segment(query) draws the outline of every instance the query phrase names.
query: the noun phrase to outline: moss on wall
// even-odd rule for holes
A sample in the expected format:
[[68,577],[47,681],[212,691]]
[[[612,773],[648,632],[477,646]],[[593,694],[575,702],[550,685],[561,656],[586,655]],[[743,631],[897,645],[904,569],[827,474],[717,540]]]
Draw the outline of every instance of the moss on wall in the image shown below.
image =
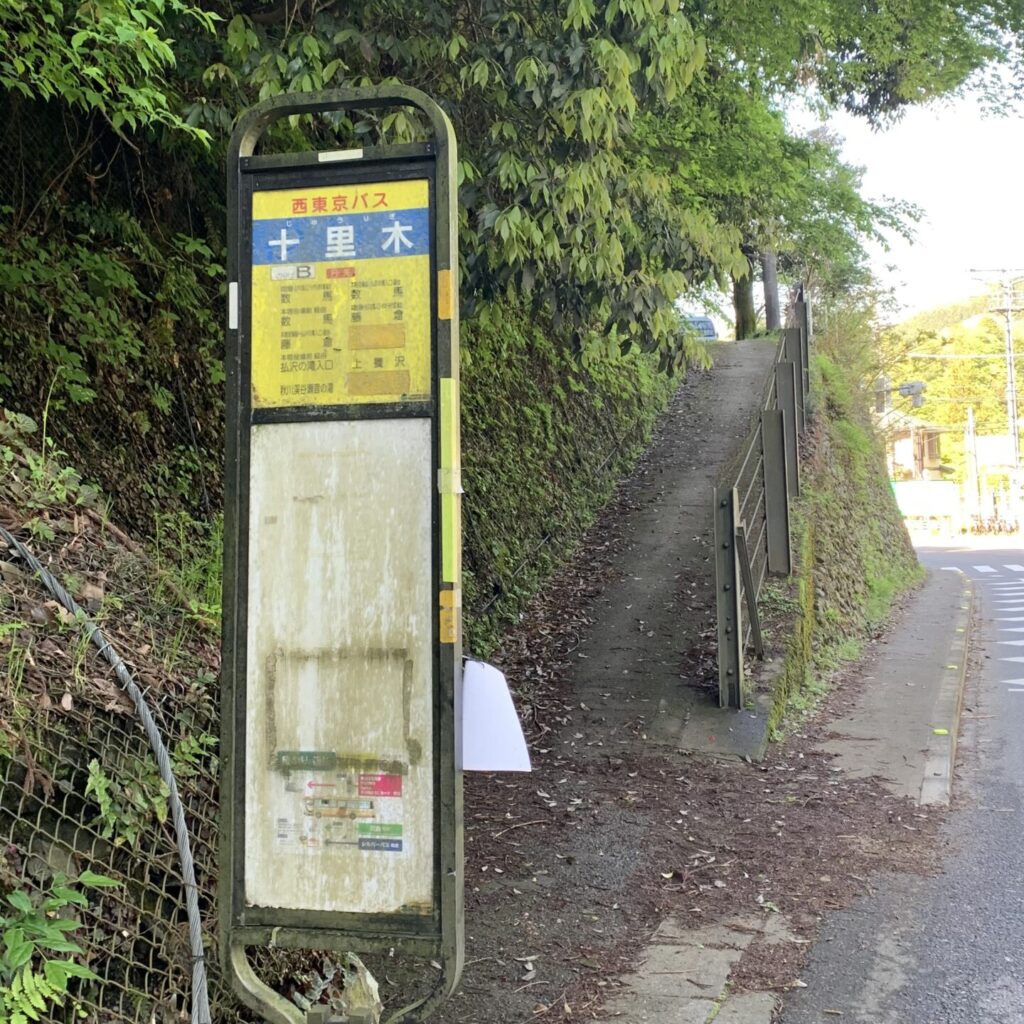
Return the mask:
[[863,641],[875,633],[887,617],[897,597],[920,580],[923,575],[891,490],[882,449],[873,431],[866,399],[854,374],[826,352],[817,353],[813,361],[814,426],[810,438],[811,451],[802,465],[801,497],[793,504],[794,579],[790,584],[797,607],[780,672],[775,680],[769,727],[778,734],[788,711],[801,708],[822,690],[828,671],[859,654]]
[[499,316],[467,326],[463,339],[462,388],[464,484],[464,575],[467,649],[485,656],[547,574],[571,552],[585,529],[644,446],[676,383],[657,371],[656,360],[641,354],[581,361],[549,321],[506,307]]

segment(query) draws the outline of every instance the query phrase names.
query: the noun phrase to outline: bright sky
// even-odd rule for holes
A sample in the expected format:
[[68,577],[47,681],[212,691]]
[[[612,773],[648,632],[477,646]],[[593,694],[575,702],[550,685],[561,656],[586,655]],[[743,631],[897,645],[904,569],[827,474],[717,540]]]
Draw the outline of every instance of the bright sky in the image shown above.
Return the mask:
[[970,268],[1024,268],[1024,116],[1020,112],[1007,118],[981,117],[976,100],[969,98],[950,104],[910,110],[899,124],[883,132],[874,132],[863,122],[844,114],[831,117],[827,125],[846,140],[843,149],[845,162],[865,168],[863,193],[872,200],[885,196],[911,201],[924,211],[913,244],[894,239],[889,252],[873,251],[873,265],[879,280],[894,287],[907,315],[985,291],[983,283],[975,280]]

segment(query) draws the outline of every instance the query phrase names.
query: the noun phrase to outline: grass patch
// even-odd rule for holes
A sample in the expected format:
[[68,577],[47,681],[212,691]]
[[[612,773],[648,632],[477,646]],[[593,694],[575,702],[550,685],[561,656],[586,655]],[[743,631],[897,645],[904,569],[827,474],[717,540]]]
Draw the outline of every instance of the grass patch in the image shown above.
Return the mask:
[[[867,396],[855,372],[829,351],[816,353],[811,365],[816,410],[812,455],[803,466],[801,497],[793,503],[794,575],[787,591],[772,598],[781,607],[795,605],[783,667],[776,681],[769,726],[774,739],[784,734],[787,721],[807,714],[827,691],[830,675],[862,656],[865,642],[884,624],[899,596],[921,579],[923,575],[889,486],[884,454],[872,426]],[[840,331],[836,345],[845,342]]]

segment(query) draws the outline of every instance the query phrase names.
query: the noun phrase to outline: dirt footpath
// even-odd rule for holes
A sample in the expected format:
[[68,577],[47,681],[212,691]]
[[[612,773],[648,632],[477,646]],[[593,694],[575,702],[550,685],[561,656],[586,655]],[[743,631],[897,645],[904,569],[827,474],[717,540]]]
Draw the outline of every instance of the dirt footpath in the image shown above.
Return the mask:
[[[454,1024],[491,1024],[595,1013],[611,980],[629,966],[673,893],[678,891],[692,841],[681,835],[699,773],[696,762],[679,754],[692,713],[717,707],[712,640],[714,618],[711,489],[723,464],[734,455],[756,412],[774,353],[772,342],[722,343],[712,371],[692,374],[663,416],[649,450],[586,536],[577,557],[537,597],[494,661],[507,672],[526,720],[536,772],[528,776],[468,776],[466,792],[467,888],[467,966],[460,992],[441,1016]],[[750,772],[749,765],[711,763],[712,773]]]
[[[721,472],[737,453],[761,407],[762,394],[774,360],[776,342],[761,340],[716,345],[714,370],[688,383],[676,396],[641,464],[622,488],[620,514],[615,525],[618,543],[609,554],[607,583],[588,609],[593,626],[583,635],[561,682],[576,698],[575,725],[585,732],[581,750],[636,750],[637,742],[670,750],[707,749],[709,732],[736,718],[719,714],[715,654],[715,622],[712,490]],[[607,540],[600,532],[587,545]]]

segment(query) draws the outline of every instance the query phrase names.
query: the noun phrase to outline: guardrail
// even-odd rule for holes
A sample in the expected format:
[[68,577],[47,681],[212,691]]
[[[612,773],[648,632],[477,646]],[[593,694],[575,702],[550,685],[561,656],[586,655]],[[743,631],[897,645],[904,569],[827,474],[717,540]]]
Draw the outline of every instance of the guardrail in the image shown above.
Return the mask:
[[800,442],[807,428],[807,402],[810,386],[809,361],[812,323],[809,303],[802,286],[790,308],[789,325],[782,331],[772,373],[766,385],[759,415],[739,454],[713,491],[714,517],[719,693],[720,706],[741,709],[746,699],[744,656],[749,646],[758,658],[765,656],[758,603],[767,575],[790,575],[792,568],[790,525],[790,499],[800,494]]

